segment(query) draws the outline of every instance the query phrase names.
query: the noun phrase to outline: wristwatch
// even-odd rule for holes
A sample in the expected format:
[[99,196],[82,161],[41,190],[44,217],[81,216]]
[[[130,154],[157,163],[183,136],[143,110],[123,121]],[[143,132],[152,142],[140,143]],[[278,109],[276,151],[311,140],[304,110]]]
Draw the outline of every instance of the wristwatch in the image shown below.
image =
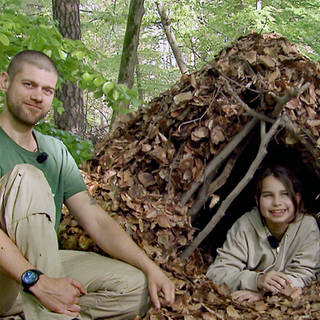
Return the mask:
[[36,284],[39,279],[40,275],[43,274],[42,272],[36,269],[29,269],[24,272],[21,277],[22,285],[24,289],[24,291],[28,293],[33,293],[28,289],[31,287]]

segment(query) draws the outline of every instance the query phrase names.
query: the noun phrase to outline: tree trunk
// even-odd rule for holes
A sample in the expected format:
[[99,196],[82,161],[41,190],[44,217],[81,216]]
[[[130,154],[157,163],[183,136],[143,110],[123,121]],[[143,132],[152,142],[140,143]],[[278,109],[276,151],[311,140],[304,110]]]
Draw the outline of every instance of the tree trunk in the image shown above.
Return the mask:
[[[57,91],[57,97],[63,104],[65,110],[61,115],[55,112],[55,122],[59,129],[70,131],[84,135],[86,127],[86,121],[84,109],[83,93],[79,88],[77,83],[71,83],[68,79],[62,86],[61,90]],[[80,40],[81,38],[80,16],[79,7],[79,0],[53,0],[53,17],[58,23],[58,28],[63,37],[75,40]]]
[[[134,83],[134,75],[137,62],[137,51],[139,43],[139,37],[141,26],[142,18],[145,12],[144,7],[144,0],[131,0],[130,3],[129,12],[127,20],[127,23],[122,52],[120,68],[118,78],[118,83],[126,85],[130,90]],[[114,110],[112,115],[111,124],[115,122],[119,115],[119,110]],[[128,107],[123,105],[124,108]]]
[[118,79],[118,83],[125,84],[130,90],[134,83],[134,74],[137,61],[137,51],[139,43],[139,37],[142,19],[145,11],[144,8],[144,0],[131,0],[127,22],[126,32],[125,34],[120,67]]
[[256,8],[259,12],[262,8],[262,0],[257,0],[256,3]]
[[181,50],[179,48],[173,32],[172,31],[170,27],[170,22],[167,16],[163,3],[160,1],[158,1],[157,4],[158,11],[161,18],[161,21],[168,40],[180,70],[182,74],[185,74],[189,72],[188,68],[185,63],[183,59]]

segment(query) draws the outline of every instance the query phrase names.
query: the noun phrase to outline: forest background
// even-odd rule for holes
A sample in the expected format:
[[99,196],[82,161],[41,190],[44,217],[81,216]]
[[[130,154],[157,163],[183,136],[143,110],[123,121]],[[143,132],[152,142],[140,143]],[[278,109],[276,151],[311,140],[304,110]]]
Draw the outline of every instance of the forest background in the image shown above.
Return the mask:
[[143,0],[26,0],[0,0],[0,70],[5,71],[12,56],[23,49],[33,49],[45,52],[55,61],[61,74],[53,109],[45,121],[39,122],[38,129],[44,133],[55,136],[63,140],[79,164],[89,158],[95,143],[106,135],[119,114],[146,106],[150,100],[169,88],[180,79],[182,73],[191,73],[211,61],[216,54],[235,39],[254,31],[259,33],[276,32],[284,36],[297,45],[301,52],[314,61],[320,61],[320,1],[290,0],[249,0],[245,1],[237,0],[165,0],[161,1]]

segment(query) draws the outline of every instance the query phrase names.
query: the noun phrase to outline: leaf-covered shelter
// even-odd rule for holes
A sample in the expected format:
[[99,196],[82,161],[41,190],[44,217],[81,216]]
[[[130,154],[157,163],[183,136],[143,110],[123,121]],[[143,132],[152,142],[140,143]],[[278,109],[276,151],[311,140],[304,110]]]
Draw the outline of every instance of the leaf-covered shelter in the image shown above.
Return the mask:
[[[114,127],[112,133],[97,146],[93,159],[87,162],[84,167],[90,192],[148,254],[155,261],[184,283],[176,282],[188,292],[192,295],[200,294],[195,298],[205,304],[199,307],[203,311],[213,308],[208,301],[208,291],[228,295],[220,288],[211,288],[204,276],[206,266],[214,257],[215,248],[222,244],[227,231],[235,220],[253,207],[252,179],[260,166],[269,163],[280,163],[291,167],[302,177],[305,187],[304,198],[310,210],[316,213],[320,211],[317,199],[320,192],[320,164],[319,160],[320,144],[320,65],[303,56],[287,39],[274,33],[266,34],[252,34],[238,39],[219,53],[213,61],[191,75],[184,75],[172,88],[151,101],[146,107],[135,113],[126,114]],[[98,250],[86,235],[66,216],[61,229],[61,242],[65,247]],[[194,276],[200,272],[197,289],[185,279]],[[199,250],[205,241],[205,250]]]

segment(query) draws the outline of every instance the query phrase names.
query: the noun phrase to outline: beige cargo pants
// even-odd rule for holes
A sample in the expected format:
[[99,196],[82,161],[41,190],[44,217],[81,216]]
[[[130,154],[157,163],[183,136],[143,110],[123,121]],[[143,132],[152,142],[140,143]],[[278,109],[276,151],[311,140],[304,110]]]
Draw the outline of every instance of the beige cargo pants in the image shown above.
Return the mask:
[[[3,176],[0,181],[0,227],[11,239],[15,243],[22,253],[33,265],[47,276],[54,278],[69,276],[81,282],[86,290],[87,294],[80,297],[80,305],[82,309],[79,319],[132,319],[137,315],[145,314],[150,306],[145,275],[138,269],[122,262],[104,257],[94,253],[76,251],[58,250],[57,236],[54,229],[55,219],[55,208],[51,190],[42,172],[31,165],[24,164],[16,166],[10,173]],[[12,315],[23,312],[26,320],[37,320],[72,319],[72,317],[54,313],[43,307],[33,295],[24,292],[21,285],[0,271],[0,317]]]

